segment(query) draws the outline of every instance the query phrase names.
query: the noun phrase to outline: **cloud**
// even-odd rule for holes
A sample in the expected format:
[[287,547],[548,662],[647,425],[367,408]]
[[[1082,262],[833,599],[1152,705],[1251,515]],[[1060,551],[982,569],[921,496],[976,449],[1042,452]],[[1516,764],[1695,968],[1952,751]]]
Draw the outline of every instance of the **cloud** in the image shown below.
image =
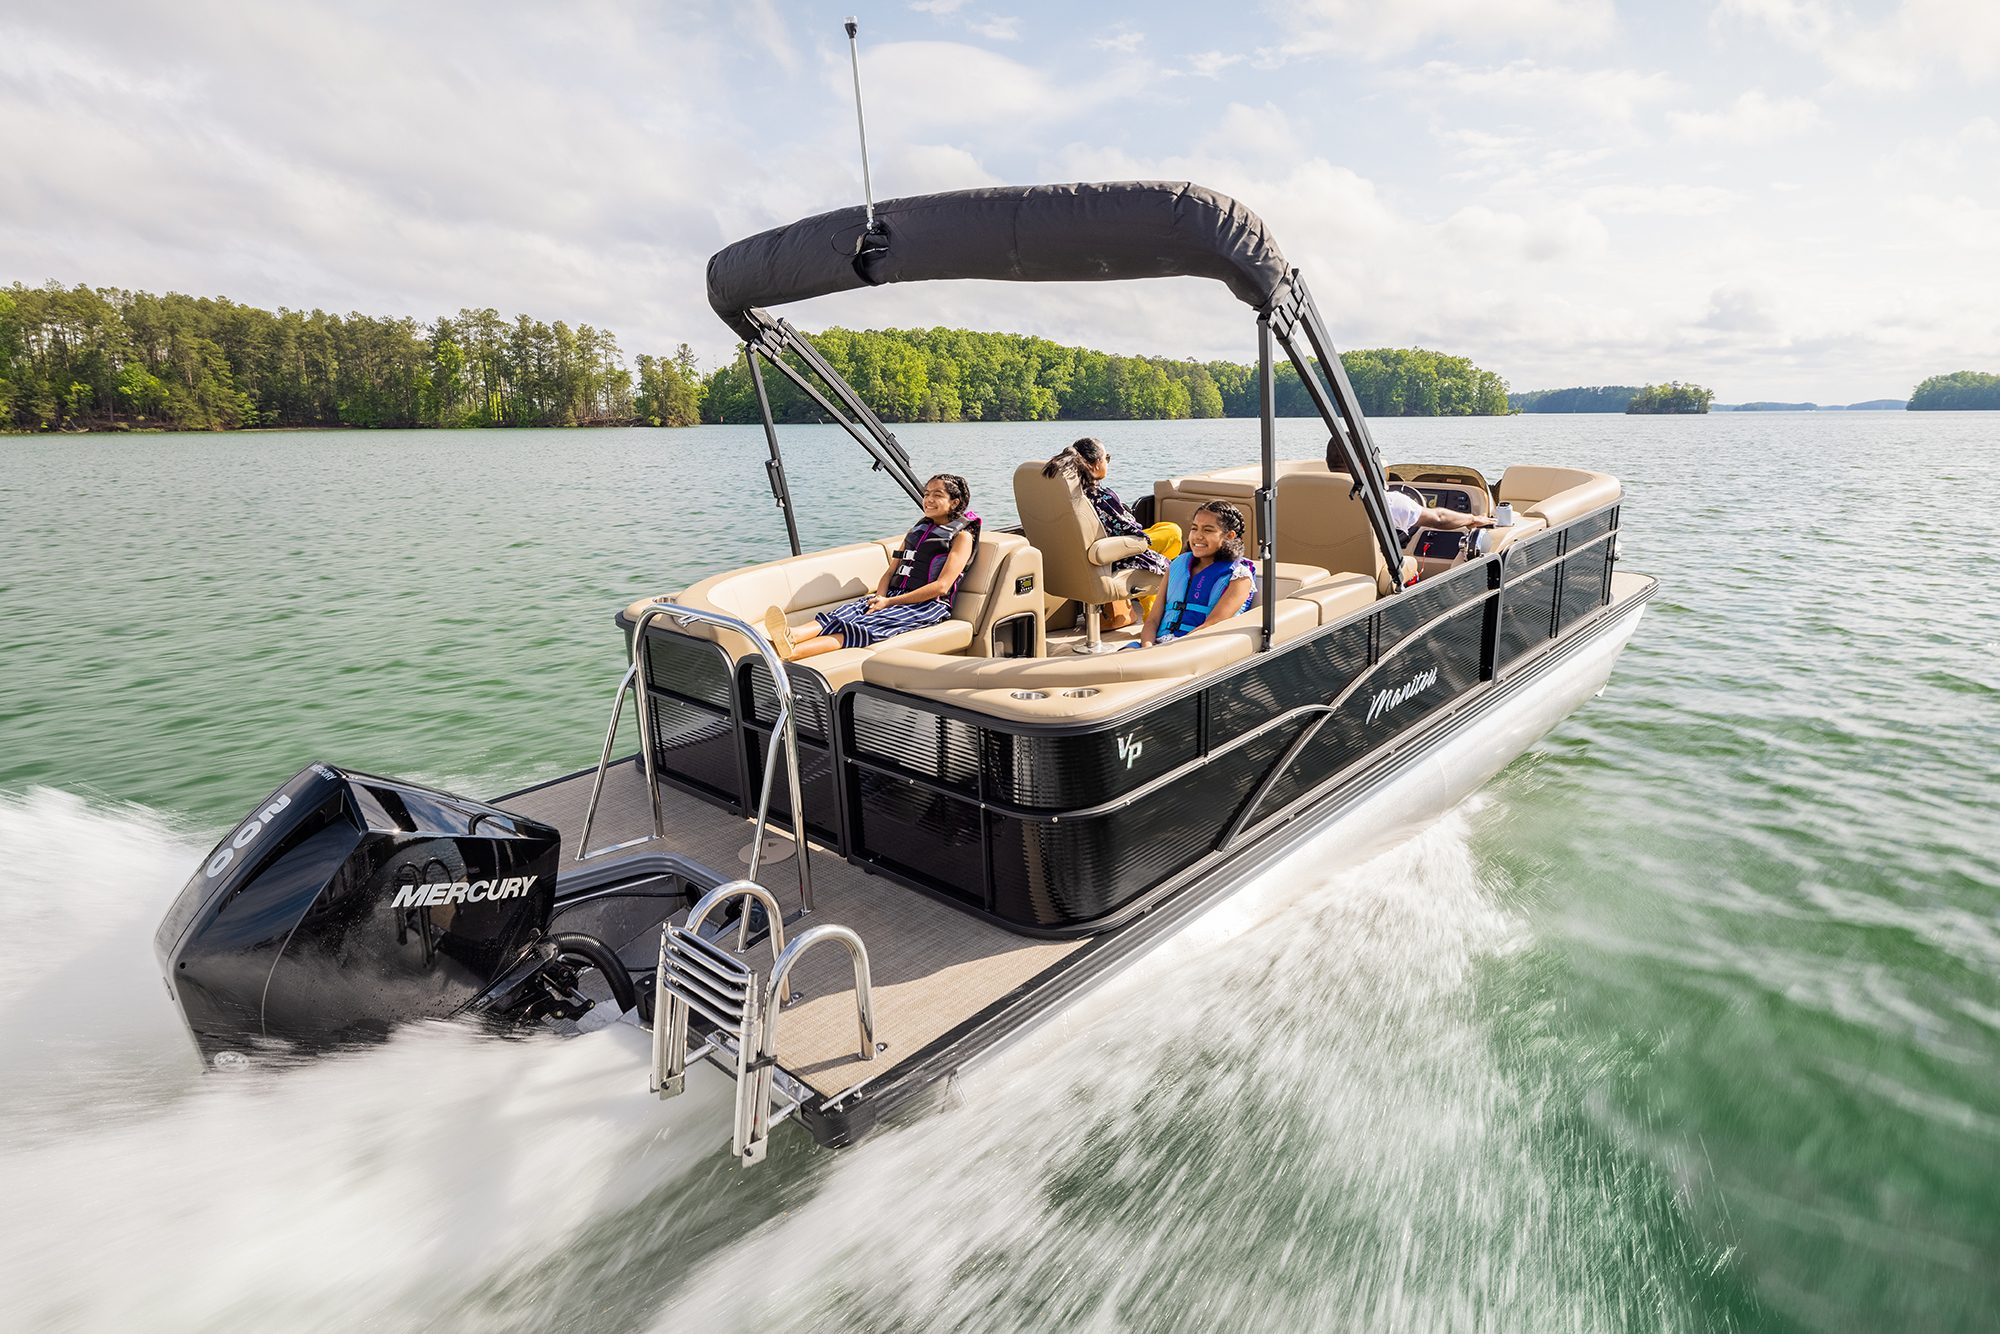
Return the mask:
[[1777,328],[1779,324],[1770,310],[1766,299],[1760,292],[1744,287],[1717,288],[1711,295],[1708,311],[1700,323],[1703,327],[1725,333],[1767,333]]
[[1667,183],[1610,185],[1591,188],[1582,195],[1582,204],[1598,213],[1679,217],[1706,216],[1725,212],[1741,200],[1735,191],[1713,186]]
[[1125,24],[1118,24],[1105,34],[1093,39],[1091,44],[1096,48],[1129,55],[1135,53],[1146,42],[1146,34]]
[[1574,110],[1602,120],[1629,121],[1641,110],[1684,94],[1684,84],[1662,72],[1643,73],[1632,69],[1607,68],[1579,70],[1521,59],[1497,67],[1470,67],[1448,61],[1430,61],[1414,69],[1393,72],[1384,77],[1389,84],[1413,91],[1472,101],[1554,105]]
[[968,0],[911,0],[909,8],[916,12],[928,13],[939,16],[950,15],[964,7]]
[[1795,97],[1773,98],[1761,91],[1753,89],[1742,94],[1725,110],[1717,112],[1670,112],[1667,121],[1677,135],[1692,140],[1724,140],[1747,144],[1762,144],[1803,133],[1819,125],[1821,117],[1819,107],[1810,100]]
[[1212,79],[1218,77],[1222,70],[1242,62],[1247,58],[1241,53],[1226,53],[1212,50],[1188,56],[1189,71],[1198,76]]
[[997,16],[982,20],[970,22],[967,26],[974,34],[992,40],[1005,40],[1009,41],[1018,39],[1020,18],[1011,16],[1001,17]]
[[1880,22],[1868,22],[1850,9],[1820,0],[1720,0],[1715,14],[1718,22],[1736,21],[1767,30],[1786,43],[1821,60],[1837,80],[1865,87],[1914,91],[1940,75],[1955,75],[1972,83],[1985,83],[2000,74],[2000,5],[1990,0],[1900,0]]
[[1268,7],[1273,20],[1287,33],[1279,51],[1291,57],[1341,51],[1382,59],[1434,42],[1457,45],[1508,44],[1568,49],[1593,46],[1610,36],[1616,20],[1612,0],[1394,0],[1278,0]]
[[[862,52],[871,134],[877,126],[921,127],[925,133],[963,129],[998,132],[1079,119],[1106,105],[1144,91],[1150,82],[1143,67],[1110,65],[1088,82],[1059,81],[1052,72],[973,45],[941,41],[912,41],[879,45]],[[828,87],[848,91],[851,86],[844,58],[827,63]]]

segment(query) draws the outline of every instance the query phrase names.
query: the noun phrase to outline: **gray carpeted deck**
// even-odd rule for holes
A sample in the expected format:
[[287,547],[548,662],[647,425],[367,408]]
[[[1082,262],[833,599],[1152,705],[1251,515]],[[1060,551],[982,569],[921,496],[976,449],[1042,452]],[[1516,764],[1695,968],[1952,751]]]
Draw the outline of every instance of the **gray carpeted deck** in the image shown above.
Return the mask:
[[[889,1069],[997,1000],[1036,978],[1087,942],[1042,940],[1016,935],[853,866],[833,852],[815,848],[812,865],[816,910],[810,918],[787,925],[791,933],[825,921],[855,929],[869,952],[879,1039],[888,1045],[871,1063],[860,1062],[849,956],[836,944],[821,945],[800,960],[793,972],[794,1002],[783,1009],[779,1029],[779,1065],[823,1094],[833,1095]],[[623,850],[618,857],[669,851],[701,862],[729,880],[745,873],[738,852],[749,845],[751,824],[671,787],[661,786],[666,838]],[[651,830],[643,776],[635,759],[613,766],[590,840],[595,848],[640,837]],[[564,833],[563,869],[572,869],[592,775],[586,774],[504,800],[505,807],[554,825]],[[761,878],[790,916],[800,904],[794,860],[767,864]],[[769,973],[769,945],[755,945],[747,957],[752,966]]]

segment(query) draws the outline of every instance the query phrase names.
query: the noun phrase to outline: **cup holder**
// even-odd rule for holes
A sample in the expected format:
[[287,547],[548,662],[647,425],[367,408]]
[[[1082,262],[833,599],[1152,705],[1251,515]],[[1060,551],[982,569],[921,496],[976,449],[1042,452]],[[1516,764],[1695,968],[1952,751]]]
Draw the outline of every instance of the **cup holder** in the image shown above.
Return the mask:
[[1046,692],[1034,690],[1015,690],[1010,692],[1010,697],[1016,700],[1031,701],[1043,700],[1049,697]]
[[1094,696],[1100,693],[1099,687],[1083,687],[1081,688],[1067,689],[1061,692],[1065,698],[1086,698]]

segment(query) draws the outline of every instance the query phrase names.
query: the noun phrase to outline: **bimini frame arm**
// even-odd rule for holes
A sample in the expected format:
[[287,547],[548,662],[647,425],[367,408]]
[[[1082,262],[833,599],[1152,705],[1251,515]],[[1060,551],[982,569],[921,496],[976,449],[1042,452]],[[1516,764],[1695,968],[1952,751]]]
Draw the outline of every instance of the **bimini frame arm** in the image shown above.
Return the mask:
[[[1403,555],[1386,502],[1387,485],[1381,461],[1350,381],[1300,273],[1293,269],[1260,320],[1260,334],[1266,325],[1284,347],[1329,432],[1328,464],[1340,462],[1355,481],[1396,590],[1403,588]],[[1274,488],[1273,465],[1267,454],[1265,488]],[[1267,343],[1261,345],[1268,365]],[[1268,431],[1271,408],[1266,405]]]
[[[861,397],[804,336],[783,319],[754,310],[745,316],[754,322],[758,334],[754,341],[746,343],[746,353],[760,357],[790,381],[869,453],[875,469],[886,472],[913,501],[921,505],[923,485],[914,473],[908,453]],[[785,358],[789,351],[822,385],[816,385]],[[768,428],[772,430],[768,404],[760,401]]]

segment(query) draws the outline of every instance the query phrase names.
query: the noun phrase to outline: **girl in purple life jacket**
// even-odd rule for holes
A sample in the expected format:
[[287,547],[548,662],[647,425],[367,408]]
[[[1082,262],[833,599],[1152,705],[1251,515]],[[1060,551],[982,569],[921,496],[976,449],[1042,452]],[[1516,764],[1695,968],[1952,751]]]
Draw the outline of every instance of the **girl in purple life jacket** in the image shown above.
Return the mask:
[[819,634],[796,639],[781,608],[773,606],[765,615],[765,630],[782,657],[793,660],[807,658],[845,647],[862,647],[910,630],[939,623],[950,617],[954,595],[976,551],[982,521],[966,511],[971,493],[964,477],[940,473],[927,481],[923,495],[923,518],[910,530],[873,596],[856,599],[816,615]]

